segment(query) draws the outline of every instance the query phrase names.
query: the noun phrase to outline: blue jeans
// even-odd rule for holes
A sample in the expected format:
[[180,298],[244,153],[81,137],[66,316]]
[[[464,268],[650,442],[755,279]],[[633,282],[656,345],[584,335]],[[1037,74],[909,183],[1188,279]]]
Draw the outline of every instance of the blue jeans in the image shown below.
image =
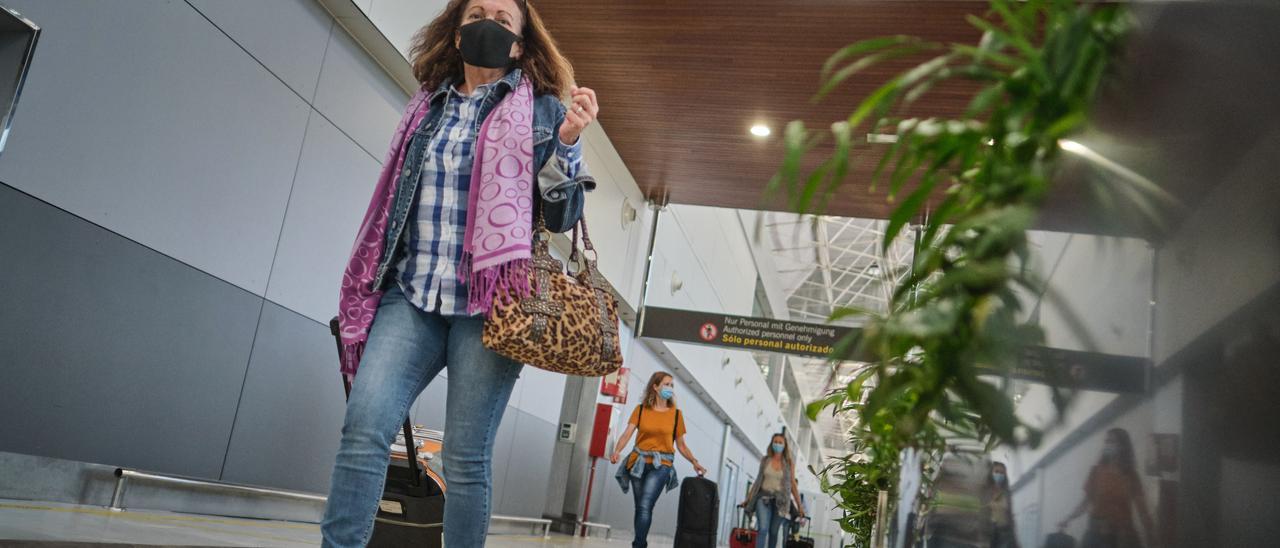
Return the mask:
[[422,391],[443,369],[448,368],[446,423],[442,452],[447,493],[444,514],[444,536],[447,547],[483,547],[491,513],[491,458],[496,432],[522,366],[485,348],[481,343],[482,317],[448,317],[422,311],[407,301],[399,288],[392,284],[381,300],[349,399],[322,528],[323,547],[354,547],[367,545],[384,486],[391,443],[410,407]]
[[647,548],[647,536],[653,519],[653,509],[659,496],[663,493],[668,481],[668,476],[673,470],[669,467],[663,467],[655,468],[653,464],[644,464],[638,461],[635,466],[644,465],[642,478],[631,477],[631,489],[634,497],[635,515],[634,527],[636,532],[632,544],[633,548]]
[[775,512],[773,498],[766,496],[758,497],[756,505],[757,530],[758,534],[756,544],[757,548],[776,548],[778,544],[780,526],[787,521],[787,518]]

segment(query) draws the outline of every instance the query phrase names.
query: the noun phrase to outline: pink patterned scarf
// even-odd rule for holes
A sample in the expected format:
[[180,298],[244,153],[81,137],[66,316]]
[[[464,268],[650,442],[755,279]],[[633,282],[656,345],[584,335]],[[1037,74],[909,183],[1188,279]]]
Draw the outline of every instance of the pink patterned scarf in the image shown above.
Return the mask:
[[[505,299],[508,294],[527,295],[530,291],[527,271],[531,254],[533,162],[532,128],[533,112],[532,85],[523,77],[516,89],[505,97],[483,123],[476,144],[462,265],[458,268],[460,280],[470,284],[468,310],[472,314],[487,312],[499,290]],[[339,306],[341,348],[340,359],[342,373],[355,376],[383,292],[373,286],[382,255],[397,180],[403,168],[411,133],[428,114],[430,91],[421,89],[411,100],[395,132],[379,178],[343,275]]]

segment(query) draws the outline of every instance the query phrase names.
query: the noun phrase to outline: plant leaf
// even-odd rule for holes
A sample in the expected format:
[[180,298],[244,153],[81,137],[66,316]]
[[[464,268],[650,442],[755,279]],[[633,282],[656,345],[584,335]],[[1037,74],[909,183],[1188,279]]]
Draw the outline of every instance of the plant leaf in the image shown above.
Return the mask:
[[860,41],[843,48],[828,58],[822,67],[821,74],[824,78],[841,62],[851,57],[895,46],[912,43],[920,43],[919,38],[903,35],[896,35],[869,39]]

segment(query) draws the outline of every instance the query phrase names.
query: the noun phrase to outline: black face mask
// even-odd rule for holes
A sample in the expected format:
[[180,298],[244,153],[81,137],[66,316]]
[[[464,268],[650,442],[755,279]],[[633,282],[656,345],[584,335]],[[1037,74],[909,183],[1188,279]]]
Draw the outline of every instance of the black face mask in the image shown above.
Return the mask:
[[510,55],[511,47],[519,38],[516,34],[507,29],[499,23],[491,19],[485,19],[467,24],[460,28],[460,39],[459,50],[465,62],[474,66],[489,68],[505,68],[511,65],[514,60]]

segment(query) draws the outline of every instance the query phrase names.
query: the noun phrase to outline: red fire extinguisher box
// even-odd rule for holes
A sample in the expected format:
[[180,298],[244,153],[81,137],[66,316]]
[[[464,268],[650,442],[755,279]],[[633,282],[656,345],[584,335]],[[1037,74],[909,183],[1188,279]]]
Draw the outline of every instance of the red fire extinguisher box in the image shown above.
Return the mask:
[[606,454],[608,437],[610,429],[610,425],[612,417],[612,406],[607,404],[597,403],[593,425],[592,434],[589,447],[589,455],[593,458],[603,458]]

